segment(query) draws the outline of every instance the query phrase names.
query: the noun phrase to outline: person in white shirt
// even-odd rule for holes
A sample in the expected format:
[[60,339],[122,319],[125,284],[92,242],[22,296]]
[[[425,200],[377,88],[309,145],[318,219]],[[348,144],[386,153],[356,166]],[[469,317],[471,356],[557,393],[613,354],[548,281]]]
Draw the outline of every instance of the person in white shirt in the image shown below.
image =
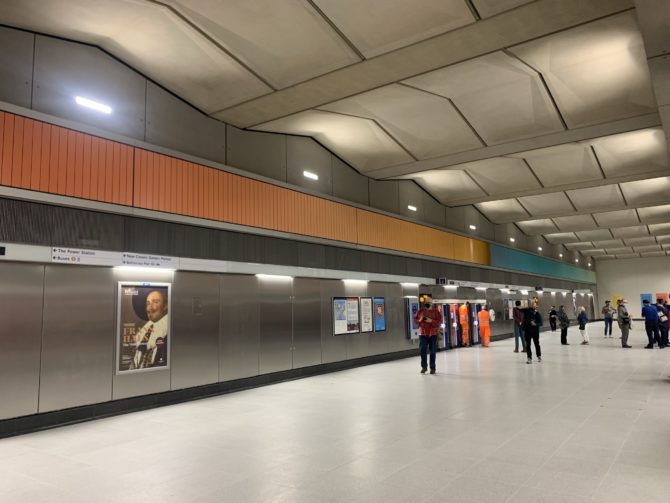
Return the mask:
[[158,290],[153,290],[147,295],[146,304],[146,310],[149,321],[142,327],[136,335],[136,350],[131,364],[130,369],[139,369],[163,366],[167,365],[168,313],[167,299],[165,298],[164,293]]

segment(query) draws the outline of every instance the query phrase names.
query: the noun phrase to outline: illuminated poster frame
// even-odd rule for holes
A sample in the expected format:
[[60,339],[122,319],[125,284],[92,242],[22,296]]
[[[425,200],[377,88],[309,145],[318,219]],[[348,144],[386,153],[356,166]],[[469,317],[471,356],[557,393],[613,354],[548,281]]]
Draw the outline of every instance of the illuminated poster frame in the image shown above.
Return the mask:
[[373,309],[374,331],[377,332],[382,332],[386,331],[386,319],[385,302],[385,298],[381,297],[375,297],[373,300]]
[[366,333],[373,332],[373,299],[370,297],[360,297],[360,333]]
[[358,333],[360,332],[360,322],[359,297],[333,297],[333,331],[334,335],[340,335]]

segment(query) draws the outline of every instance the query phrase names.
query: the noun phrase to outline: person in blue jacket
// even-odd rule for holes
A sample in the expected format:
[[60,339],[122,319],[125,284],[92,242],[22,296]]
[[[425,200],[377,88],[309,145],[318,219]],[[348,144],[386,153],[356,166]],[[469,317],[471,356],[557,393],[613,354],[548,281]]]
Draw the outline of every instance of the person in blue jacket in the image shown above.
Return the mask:
[[586,326],[589,321],[588,316],[584,307],[580,305],[579,309],[579,313],[577,319],[579,325],[579,329],[581,336],[582,334],[583,340],[582,345],[589,345],[589,338],[588,331]]
[[654,343],[658,343],[660,348],[661,342],[659,328],[659,316],[656,307],[650,305],[649,300],[645,299],[643,301],[643,306],[641,314],[645,321],[645,329],[648,339],[648,345],[644,347],[651,350],[654,346]]

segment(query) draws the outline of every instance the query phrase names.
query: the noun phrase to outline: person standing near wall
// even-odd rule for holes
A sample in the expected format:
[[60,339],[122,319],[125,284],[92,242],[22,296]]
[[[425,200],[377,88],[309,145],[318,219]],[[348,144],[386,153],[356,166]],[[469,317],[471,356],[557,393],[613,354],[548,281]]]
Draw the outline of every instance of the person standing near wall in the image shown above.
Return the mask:
[[461,330],[461,344],[463,347],[467,347],[470,345],[469,332],[469,304],[467,302],[459,306],[459,322]]
[[481,342],[483,347],[489,347],[490,339],[490,317],[487,305],[484,305],[477,314],[478,318],[479,331]]
[[559,325],[561,329],[561,345],[570,345],[567,341],[567,334],[570,321],[563,305],[560,305],[558,313],[558,319]]
[[555,308],[555,306],[552,306],[550,311],[549,316],[550,327],[552,332],[556,331],[557,325],[557,318],[558,314]]
[[622,334],[622,348],[631,348],[632,346],[628,345],[628,339],[629,331],[631,327],[631,319],[626,306],[626,299],[617,299],[617,322]]
[[538,309],[534,306],[524,310],[524,316],[523,329],[525,338],[527,357],[527,364],[532,364],[532,354],[531,341],[534,343],[536,352],[537,361],[541,363],[541,349],[539,339],[539,334],[540,328],[543,324],[542,317]]
[[663,303],[663,299],[659,298],[658,297],[656,307],[659,319],[659,325],[660,335],[659,348],[665,348],[668,344],[668,335],[669,327],[668,325],[670,322],[668,315],[668,310]]
[[442,322],[442,316],[439,309],[432,304],[432,297],[426,294],[422,308],[418,310],[414,317],[414,322],[420,326],[420,345],[421,373],[425,374],[428,368],[427,359],[427,351],[429,348],[430,354],[430,374],[436,374],[436,351],[438,330]]
[[521,341],[522,348],[523,352],[526,352],[526,345],[524,336],[523,332],[523,328],[524,312],[520,309],[521,303],[518,299],[513,309],[514,334],[515,340],[515,347],[514,352],[517,353],[519,352],[519,341]]
[[585,309],[582,305],[579,308],[579,313],[577,319],[579,326],[580,333],[582,336],[583,340],[581,344],[584,345],[589,345],[589,337],[588,332],[586,326],[589,320]]
[[655,341],[660,347],[659,316],[656,307],[650,305],[649,300],[644,299],[641,315],[645,320],[645,329],[648,339],[648,345],[644,347],[647,349],[653,349]]
[[612,338],[612,330],[614,309],[611,307],[610,300],[606,300],[601,312],[604,318],[604,337],[607,338],[607,337]]

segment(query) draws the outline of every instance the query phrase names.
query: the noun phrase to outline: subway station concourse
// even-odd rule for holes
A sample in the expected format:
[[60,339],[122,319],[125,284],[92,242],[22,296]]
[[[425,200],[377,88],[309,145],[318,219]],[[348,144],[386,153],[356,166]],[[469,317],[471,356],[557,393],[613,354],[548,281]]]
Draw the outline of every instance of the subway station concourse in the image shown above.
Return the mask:
[[[0,0],[0,502],[184,502],[667,503],[670,499],[670,351],[668,344],[670,285],[670,1],[650,0]],[[419,352],[435,343],[435,365],[420,361]]]

